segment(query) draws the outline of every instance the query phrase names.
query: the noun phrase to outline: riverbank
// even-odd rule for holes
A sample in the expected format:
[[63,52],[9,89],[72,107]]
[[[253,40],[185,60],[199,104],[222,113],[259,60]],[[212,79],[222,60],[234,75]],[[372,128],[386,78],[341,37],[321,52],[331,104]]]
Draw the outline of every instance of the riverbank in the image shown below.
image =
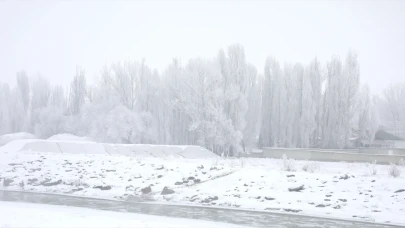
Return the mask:
[[224,159],[220,158],[210,159],[152,158],[94,154],[59,154],[22,152],[20,153],[1,153],[0,161],[1,181],[0,185],[3,189],[60,193],[73,195],[126,200],[141,200],[196,205],[213,206],[330,217],[400,224],[405,224],[405,219],[402,215],[405,211],[405,192],[401,191],[405,180],[403,176],[395,178],[389,175],[390,166],[359,163],[341,163],[298,161],[275,159]]

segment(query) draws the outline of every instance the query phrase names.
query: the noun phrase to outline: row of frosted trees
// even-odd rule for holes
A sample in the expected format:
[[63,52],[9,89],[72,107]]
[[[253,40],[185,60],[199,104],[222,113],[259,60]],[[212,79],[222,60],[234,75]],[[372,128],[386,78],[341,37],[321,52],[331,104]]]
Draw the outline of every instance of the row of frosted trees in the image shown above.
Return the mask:
[[356,54],[350,51],[344,61],[335,56],[323,66],[315,59],[307,65],[286,63],[282,65],[274,58],[267,58],[263,73],[259,73],[255,67],[247,62],[242,45],[232,45],[227,51],[221,50],[215,58],[210,59],[194,58],[184,64],[176,59],[163,71],[159,73],[146,65],[144,61],[134,62],[118,62],[104,67],[93,83],[87,83],[84,70],[80,67],[69,86],[51,85],[47,79],[41,76],[29,77],[23,72],[18,73],[16,84],[13,88],[6,84],[0,84],[0,134],[27,131],[44,138],[60,133],[70,133],[82,136],[89,136],[100,142],[123,143],[179,144],[201,145],[218,153],[233,154],[252,148],[261,147],[301,147],[342,148],[350,146],[351,139],[372,140],[381,119],[377,108],[378,98],[372,97],[365,85],[361,90],[359,68]]

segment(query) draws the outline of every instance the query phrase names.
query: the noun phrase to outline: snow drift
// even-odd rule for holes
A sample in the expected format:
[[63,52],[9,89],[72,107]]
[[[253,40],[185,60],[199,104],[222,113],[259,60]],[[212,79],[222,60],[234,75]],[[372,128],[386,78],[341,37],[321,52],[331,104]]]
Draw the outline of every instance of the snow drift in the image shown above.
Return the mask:
[[65,133],[64,134],[60,134],[54,135],[48,138],[47,140],[56,141],[86,141],[90,142],[94,141],[92,139],[87,137],[82,137],[71,134]]
[[14,140],[25,139],[36,139],[37,137],[32,134],[25,132],[20,132],[16,133],[1,135],[0,138],[0,146],[2,146]]
[[17,152],[41,152],[65,154],[98,154],[121,155],[144,157],[166,157],[194,159],[197,158],[209,158],[218,157],[212,152],[199,146],[160,145],[136,144],[106,144],[93,142],[79,141],[35,140],[16,140],[11,142],[0,148],[0,152],[14,153]]

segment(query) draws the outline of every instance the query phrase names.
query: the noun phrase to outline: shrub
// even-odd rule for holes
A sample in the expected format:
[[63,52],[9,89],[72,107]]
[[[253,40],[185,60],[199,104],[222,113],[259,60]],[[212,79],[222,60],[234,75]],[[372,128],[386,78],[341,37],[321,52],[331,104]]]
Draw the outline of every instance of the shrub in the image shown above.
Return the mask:
[[286,171],[294,171],[296,170],[295,165],[295,160],[293,159],[289,159],[284,153],[282,157],[283,163],[283,170]]
[[369,170],[369,175],[375,176],[376,174],[377,176],[377,172],[376,161],[375,159],[371,164],[370,162],[368,166]]
[[315,162],[309,162],[311,163],[307,163],[302,166],[302,170],[308,172],[313,173],[320,170],[320,166],[319,163]]
[[401,158],[398,163],[398,165],[403,166],[405,166],[405,160],[402,158]]
[[389,170],[389,175],[395,178],[400,176],[401,175],[401,171],[398,167],[398,166],[392,163],[391,164]]

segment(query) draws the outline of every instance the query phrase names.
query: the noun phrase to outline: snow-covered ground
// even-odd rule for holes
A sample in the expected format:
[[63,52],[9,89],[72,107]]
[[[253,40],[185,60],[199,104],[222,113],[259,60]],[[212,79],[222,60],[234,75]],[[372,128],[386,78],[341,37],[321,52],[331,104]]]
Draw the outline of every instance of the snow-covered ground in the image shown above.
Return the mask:
[[106,211],[74,207],[34,204],[10,202],[0,202],[0,228],[19,227],[106,227],[110,228],[117,227],[123,228],[124,227],[152,228],[185,227],[205,227],[225,228],[229,227],[241,228],[247,226],[240,226],[232,224],[221,223],[198,220],[179,218],[172,218],[159,216],[145,215],[131,213]]
[[[165,157],[161,158],[136,157],[127,155],[89,154],[63,154],[20,151],[16,153],[4,151],[7,146],[0,148],[0,187],[4,189],[58,193],[114,199],[140,199],[171,203],[225,207],[311,215],[405,224],[405,191],[400,191],[405,188],[404,168],[400,167],[403,176],[395,178],[387,174],[391,166],[359,163],[342,163],[298,161],[287,165],[296,171],[285,171],[285,166],[282,159],[267,159],[253,158],[235,159],[209,158],[190,159]],[[303,186],[302,190],[290,192],[289,188],[295,188]]]

